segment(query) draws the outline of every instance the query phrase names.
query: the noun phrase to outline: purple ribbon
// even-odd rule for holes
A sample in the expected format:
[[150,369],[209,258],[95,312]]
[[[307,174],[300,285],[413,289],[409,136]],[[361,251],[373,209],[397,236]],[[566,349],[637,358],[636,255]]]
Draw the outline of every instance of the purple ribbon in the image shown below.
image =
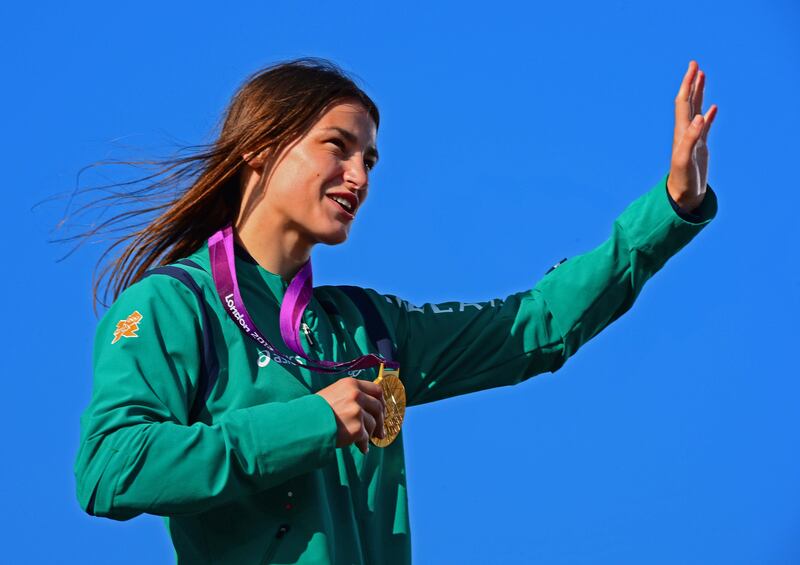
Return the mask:
[[299,331],[303,314],[312,296],[313,282],[311,261],[306,262],[289,284],[280,308],[280,329],[283,340],[290,349],[306,360],[305,364],[298,363],[295,359],[282,354],[265,336],[257,327],[248,312],[241,296],[235,270],[232,224],[228,224],[209,238],[208,243],[212,275],[217,292],[226,311],[241,330],[261,346],[266,348],[277,362],[291,364],[322,373],[338,373],[351,370],[364,369],[384,364],[388,368],[399,368],[399,363],[386,360],[376,354],[366,354],[348,362],[314,361],[306,355],[299,340]]

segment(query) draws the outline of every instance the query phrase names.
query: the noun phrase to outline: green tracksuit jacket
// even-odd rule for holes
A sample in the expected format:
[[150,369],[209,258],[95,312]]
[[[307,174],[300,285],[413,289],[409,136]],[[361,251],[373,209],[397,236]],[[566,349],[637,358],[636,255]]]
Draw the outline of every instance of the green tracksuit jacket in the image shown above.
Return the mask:
[[[92,399],[81,418],[81,440],[74,468],[79,504],[91,515],[127,520],[143,512],[164,516],[180,563],[230,563],[403,564],[411,562],[410,535],[402,432],[388,448],[371,447],[366,457],[354,446],[336,449],[337,425],[332,408],[316,392],[340,378],[276,363],[227,316],[212,284],[207,243],[190,256],[203,270],[183,266],[203,292],[210,314],[203,318],[201,305],[186,284],[166,275],[151,275],[128,287],[98,323],[93,355],[94,379]],[[416,306],[393,296],[365,289],[385,323],[397,353],[409,406],[495,387],[516,384],[539,373],[555,371],[588,340],[630,308],[646,281],[715,217],[718,203],[710,186],[694,221],[676,211],[667,194],[665,177],[618,216],[609,238],[595,249],[566,261],[543,276],[536,286],[501,299],[478,303],[449,302]],[[344,361],[377,349],[365,330],[362,313],[338,286],[317,287],[304,317],[312,339],[301,334],[301,341],[312,358]],[[238,255],[235,263],[242,296],[254,320],[272,342],[288,353],[279,333],[279,306],[288,282]],[[203,336],[211,337],[218,359],[217,376],[195,419],[190,416],[204,368]],[[353,376],[374,381],[375,368]]]

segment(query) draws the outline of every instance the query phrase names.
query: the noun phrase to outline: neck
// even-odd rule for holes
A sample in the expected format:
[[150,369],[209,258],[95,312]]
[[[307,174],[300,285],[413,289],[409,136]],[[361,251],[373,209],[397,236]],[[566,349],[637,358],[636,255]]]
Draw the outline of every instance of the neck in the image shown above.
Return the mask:
[[278,275],[290,282],[300,269],[310,258],[311,249],[313,245],[304,240],[297,231],[286,229],[286,227],[273,225],[268,222],[261,222],[255,223],[251,217],[249,221],[239,221],[234,226],[234,239],[240,245],[252,256],[259,265],[268,271]]

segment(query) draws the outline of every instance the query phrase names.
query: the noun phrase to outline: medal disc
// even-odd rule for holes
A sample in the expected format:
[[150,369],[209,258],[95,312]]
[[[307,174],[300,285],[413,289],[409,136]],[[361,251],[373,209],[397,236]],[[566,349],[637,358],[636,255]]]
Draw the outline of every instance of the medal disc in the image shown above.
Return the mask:
[[386,369],[381,365],[379,376],[374,382],[381,385],[386,409],[386,415],[384,419],[384,427],[385,438],[371,437],[370,442],[379,447],[385,447],[392,443],[399,433],[403,422],[406,404],[406,400],[405,389],[399,377],[399,369]]

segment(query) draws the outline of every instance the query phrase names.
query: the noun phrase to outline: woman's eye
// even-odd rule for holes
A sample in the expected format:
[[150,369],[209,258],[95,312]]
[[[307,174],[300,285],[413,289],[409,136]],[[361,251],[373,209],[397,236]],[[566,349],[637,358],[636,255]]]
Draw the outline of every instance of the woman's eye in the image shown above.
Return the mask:
[[334,139],[329,140],[329,142],[334,144],[338,147],[344,151],[345,149],[345,145],[343,141],[339,139],[334,138]]
[[[343,152],[347,152],[346,144],[341,139],[337,138],[332,138],[326,142],[336,145]],[[365,165],[367,169],[371,171],[375,166],[377,162],[369,160],[370,161],[365,161]]]

